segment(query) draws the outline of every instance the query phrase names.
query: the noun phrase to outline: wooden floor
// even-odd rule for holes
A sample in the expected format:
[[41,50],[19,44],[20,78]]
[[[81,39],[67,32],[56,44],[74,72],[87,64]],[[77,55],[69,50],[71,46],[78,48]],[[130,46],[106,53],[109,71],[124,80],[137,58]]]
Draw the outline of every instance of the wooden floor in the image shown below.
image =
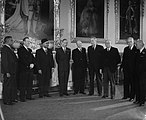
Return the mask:
[[4,105],[2,103],[2,109],[4,116],[5,120],[146,120],[146,105],[142,107],[140,107],[127,100],[122,100],[122,92],[123,94],[122,86],[117,85],[116,88],[116,98],[113,100],[109,99],[111,98],[104,99],[96,95],[92,96],[82,95],[83,94],[73,95],[71,91],[69,96],[59,97],[58,93],[53,92],[51,95],[53,97],[47,98],[38,98],[38,95],[32,96],[36,99],[34,100],[28,101],[23,103],[19,102],[14,105],[10,106]]

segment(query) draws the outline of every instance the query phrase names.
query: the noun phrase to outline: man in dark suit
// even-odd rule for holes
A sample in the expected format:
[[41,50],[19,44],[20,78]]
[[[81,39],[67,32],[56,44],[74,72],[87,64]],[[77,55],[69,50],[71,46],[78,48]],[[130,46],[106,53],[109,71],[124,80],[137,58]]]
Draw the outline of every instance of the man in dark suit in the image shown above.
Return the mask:
[[80,41],[78,41],[76,42],[77,48],[72,51],[72,56],[73,64],[72,68],[73,72],[73,82],[74,94],[78,94],[78,92],[82,94],[87,94],[84,92],[85,86],[85,78],[86,76],[87,62],[86,49],[82,47],[82,42]]
[[139,98],[138,103],[139,101],[139,106],[144,106],[146,94],[146,48],[144,46],[144,42],[141,40],[137,40],[136,45],[137,49],[139,49],[139,52],[137,58],[137,63],[138,61],[137,66],[138,78],[139,84],[138,84],[140,89],[139,92]]
[[124,78],[124,86],[123,84],[124,90],[124,95],[122,99],[125,99],[130,98],[129,101],[133,101],[135,96],[135,90],[134,85],[135,87],[134,83],[135,85],[135,69],[136,55],[137,49],[135,45],[134,44],[134,39],[131,37],[130,36],[127,40],[128,47],[127,45],[124,49],[122,63],[120,67],[123,68]]
[[16,85],[16,81],[17,65],[17,61],[18,63],[16,55],[12,49],[12,46],[14,42],[13,41],[12,37],[10,36],[6,36],[4,39],[4,43],[5,43],[1,51],[1,68],[4,79],[3,84],[3,89],[2,93],[3,97],[3,103],[7,105],[12,105],[15,100],[16,99],[14,95],[16,94],[15,87],[16,87],[15,83]]
[[96,82],[98,94],[100,97],[102,94],[102,82],[100,70],[101,69],[102,55],[104,49],[103,46],[97,44],[97,38],[93,37],[92,39],[91,37],[91,46],[88,47],[88,52],[89,68],[89,72],[90,82],[90,86],[89,95],[93,95],[94,93],[94,77],[96,74]]
[[20,75],[19,73],[20,79],[19,79],[20,81],[19,82],[20,86],[19,84],[20,89],[19,87],[20,91],[20,100],[21,102],[25,102],[27,98],[29,100],[30,100],[34,99],[32,97],[32,93],[33,77],[33,70],[35,62],[35,59],[32,53],[32,50],[29,48],[28,48],[30,44],[30,42],[29,37],[25,37],[23,40],[23,44],[18,50],[19,65],[19,69]]
[[117,48],[111,46],[111,41],[107,40],[106,39],[105,44],[106,48],[104,49],[103,58],[103,83],[104,95],[101,97],[104,98],[108,97],[109,89],[109,81],[111,86],[110,88],[111,98],[112,99],[114,99],[115,95],[115,73],[117,69],[117,65],[120,63],[121,59]]
[[58,65],[58,74],[59,84],[59,88],[60,96],[66,95],[68,96],[69,94],[67,92],[67,88],[69,75],[70,69],[70,63],[71,49],[67,47],[68,41],[67,43],[67,39],[63,39],[61,45],[61,47],[56,49],[56,61]]
[[36,59],[38,72],[39,88],[39,97],[42,98],[43,96],[50,97],[49,92],[50,82],[52,75],[52,68],[54,67],[54,63],[52,51],[51,49],[48,49],[49,41],[46,39],[42,39],[41,42],[41,46],[42,44],[41,48],[36,51]]

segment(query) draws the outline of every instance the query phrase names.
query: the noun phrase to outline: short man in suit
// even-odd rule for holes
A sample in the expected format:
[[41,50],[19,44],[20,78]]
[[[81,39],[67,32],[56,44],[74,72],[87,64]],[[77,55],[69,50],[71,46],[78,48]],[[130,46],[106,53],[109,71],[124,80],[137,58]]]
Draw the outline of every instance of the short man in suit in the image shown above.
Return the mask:
[[19,82],[20,96],[20,100],[21,102],[25,102],[27,98],[29,100],[30,100],[34,99],[32,97],[32,93],[33,77],[33,70],[35,62],[35,59],[32,53],[32,51],[29,47],[30,43],[29,37],[25,37],[24,39],[23,37],[23,44],[18,50],[19,66],[19,70],[20,74],[19,75],[20,77]]
[[18,62],[17,57],[13,50],[12,51],[12,46],[14,42],[12,38],[12,36],[6,36],[4,39],[4,43],[5,43],[1,51],[1,68],[4,79],[3,84],[3,89],[2,93],[3,97],[3,103],[7,105],[12,105],[15,100],[16,99],[14,95],[16,94],[15,87],[16,87],[15,83],[16,85],[16,78],[17,68]]
[[37,65],[38,73],[37,77],[39,81],[39,97],[41,98],[45,96],[48,97],[50,97],[49,92],[50,82],[52,75],[52,70],[54,69],[52,69],[54,66],[54,62],[53,57],[52,50],[48,48],[49,42],[47,39],[42,39],[41,42],[41,48],[36,51],[36,61]]
[[88,47],[88,52],[89,68],[89,72],[90,82],[90,86],[89,95],[93,95],[94,93],[94,77],[96,74],[96,82],[98,94],[100,97],[102,94],[102,82],[100,70],[101,69],[102,55],[104,49],[103,46],[97,44],[97,38],[93,37],[92,39],[91,37],[91,46]]
[[85,87],[85,81],[87,66],[87,61],[86,50],[83,46],[82,48],[82,42],[78,40],[76,43],[77,47],[77,48],[72,51],[72,56],[73,64],[72,68],[73,70],[73,79],[74,77],[73,82],[74,94],[79,94],[77,93],[86,94],[84,91]]
[[124,95],[122,99],[125,99],[130,98],[129,101],[133,101],[135,96],[135,90],[134,85],[135,87],[134,83],[135,85],[135,69],[136,55],[137,49],[135,45],[134,44],[134,39],[131,37],[130,36],[127,40],[128,47],[127,45],[124,49],[122,63],[120,67],[123,68],[124,78],[124,86],[123,84],[124,90]]
[[111,46],[111,41],[107,40],[106,39],[105,44],[106,48],[104,49],[103,56],[103,65],[102,63],[103,67],[103,85],[104,93],[102,97],[103,98],[104,98],[108,97],[109,89],[109,81],[111,86],[110,88],[111,98],[112,99],[114,99],[115,95],[115,73],[117,69],[117,65],[120,63],[121,59],[117,48]]
[[67,47],[68,43],[67,39],[64,39],[60,42],[62,42],[61,45],[61,47],[56,49],[56,61],[58,65],[58,74],[59,84],[59,88],[60,96],[66,95],[66,96],[70,95],[67,93],[67,88],[69,75],[70,69],[70,61],[71,53],[71,49]]
[[138,99],[139,106],[144,106],[146,94],[146,48],[144,46],[144,42],[141,40],[137,40],[136,45],[137,49],[139,49],[139,52],[137,58],[137,63],[138,61],[137,68],[138,76],[139,84],[138,84],[140,89],[139,92],[139,101]]

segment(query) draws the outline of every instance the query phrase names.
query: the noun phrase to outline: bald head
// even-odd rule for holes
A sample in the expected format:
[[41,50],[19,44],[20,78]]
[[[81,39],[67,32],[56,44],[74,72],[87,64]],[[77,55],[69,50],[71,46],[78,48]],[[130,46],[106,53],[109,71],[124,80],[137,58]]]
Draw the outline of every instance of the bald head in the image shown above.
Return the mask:
[[129,47],[132,47],[134,44],[134,38],[133,37],[129,37],[127,40],[127,43]]
[[76,43],[76,44],[78,48],[82,48],[82,43],[79,39]]
[[137,50],[138,48],[139,50],[143,48],[144,46],[144,42],[142,40],[138,39],[136,43]]

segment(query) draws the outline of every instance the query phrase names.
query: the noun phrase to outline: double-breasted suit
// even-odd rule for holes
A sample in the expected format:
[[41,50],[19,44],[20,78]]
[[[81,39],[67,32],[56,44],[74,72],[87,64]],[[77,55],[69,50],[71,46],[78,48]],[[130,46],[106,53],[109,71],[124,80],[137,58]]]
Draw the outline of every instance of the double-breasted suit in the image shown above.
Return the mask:
[[[1,51],[1,71],[3,75],[4,79],[3,88],[2,96],[3,94],[3,102],[5,103],[9,103],[7,104],[14,102],[12,101],[16,99],[16,78],[17,70],[18,60],[16,55],[10,46],[6,45],[4,45]],[[10,77],[6,77],[8,76],[5,74],[9,73],[10,75]]]
[[88,54],[89,66],[88,64],[89,69],[90,85],[90,87],[89,94],[92,95],[94,94],[94,77],[96,74],[96,83],[97,87],[98,95],[101,95],[102,93],[102,81],[101,77],[100,70],[102,66],[102,58],[103,50],[104,50],[103,46],[99,45],[96,45],[95,49],[93,46],[89,46],[88,49]]
[[122,63],[120,67],[123,68],[124,78],[124,94],[123,98],[126,98],[131,97],[129,98],[134,99],[135,91],[135,86],[134,88],[135,84],[135,80],[136,76],[135,77],[136,73],[135,75],[136,70],[135,72],[136,62],[136,55],[137,49],[134,45],[132,49],[128,46],[124,48]]
[[138,53],[137,58],[137,71],[138,79],[139,83],[138,81],[139,85],[138,83],[139,87],[139,91],[138,96],[139,96],[137,100],[137,102],[138,100],[140,104],[144,104],[145,103],[146,89],[146,49],[145,48],[140,52]]
[[56,61],[58,65],[58,72],[59,86],[60,90],[59,93],[60,91],[60,96],[68,94],[67,93],[67,87],[69,75],[70,69],[70,61],[71,53],[71,49],[67,47],[65,52],[62,47],[58,48],[56,50]]
[[36,53],[36,62],[37,70],[41,70],[42,72],[42,74],[39,74],[38,72],[39,87],[39,96],[41,97],[47,95],[49,91],[50,84],[50,80],[52,76],[52,68],[54,67],[54,63],[52,51],[51,49],[46,48],[46,50],[45,52],[43,48],[41,48],[37,50]]
[[73,63],[72,68],[73,82],[74,94],[75,94],[79,93],[77,92],[84,93],[85,85],[86,70],[87,68],[87,62],[86,49],[84,48],[78,49],[80,48],[77,48],[73,50],[72,53],[72,57]]
[[115,73],[117,69],[117,65],[120,63],[121,59],[117,48],[111,47],[109,51],[106,47],[104,50],[103,55],[103,64],[102,62],[103,68],[103,83],[104,93],[104,97],[108,97],[109,83],[110,81],[111,88],[111,92],[110,90],[111,94],[111,98],[113,99],[115,95]]
[[35,59],[32,53],[32,50],[29,48],[26,49],[24,46],[21,46],[18,50],[19,65],[19,69],[20,73],[19,74],[20,78],[19,79],[20,95],[20,101],[25,101],[25,99],[32,99],[32,93],[33,77],[33,68],[30,68],[30,64],[35,64]]

